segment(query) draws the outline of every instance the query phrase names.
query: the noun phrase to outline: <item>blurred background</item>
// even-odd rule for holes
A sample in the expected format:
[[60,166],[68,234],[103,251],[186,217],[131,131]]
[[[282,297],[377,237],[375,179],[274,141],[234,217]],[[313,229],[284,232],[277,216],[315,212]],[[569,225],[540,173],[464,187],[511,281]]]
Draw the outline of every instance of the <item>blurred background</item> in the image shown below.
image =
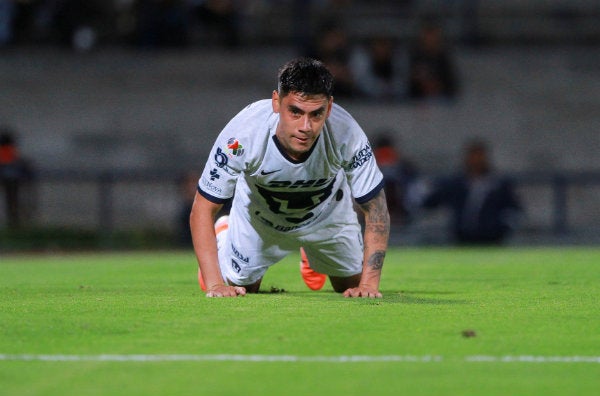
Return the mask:
[[[352,113],[368,135],[388,182],[388,198],[393,220],[392,245],[430,245],[460,243],[520,245],[600,243],[600,3],[596,0],[43,0],[0,0],[0,252],[27,249],[169,247],[190,248],[187,218],[196,183],[214,139],[230,118],[252,101],[270,97],[278,67],[292,57],[307,55],[324,60],[336,77],[335,100]],[[476,226],[468,222],[475,216],[484,219]]]

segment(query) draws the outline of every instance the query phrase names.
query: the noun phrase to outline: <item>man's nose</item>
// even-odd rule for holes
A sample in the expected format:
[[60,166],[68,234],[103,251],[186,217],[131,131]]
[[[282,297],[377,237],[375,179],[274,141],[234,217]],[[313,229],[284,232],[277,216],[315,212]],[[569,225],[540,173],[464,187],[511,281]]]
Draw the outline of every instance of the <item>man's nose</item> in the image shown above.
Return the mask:
[[311,129],[311,122],[310,118],[308,114],[306,114],[302,116],[301,123],[301,130],[306,131],[310,131]]

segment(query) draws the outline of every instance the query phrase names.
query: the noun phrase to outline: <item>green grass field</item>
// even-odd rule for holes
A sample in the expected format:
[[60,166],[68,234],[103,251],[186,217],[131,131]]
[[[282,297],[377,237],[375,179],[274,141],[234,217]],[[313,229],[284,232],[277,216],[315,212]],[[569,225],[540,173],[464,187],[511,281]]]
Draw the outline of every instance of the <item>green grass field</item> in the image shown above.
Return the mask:
[[207,299],[197,288],[195,259],[191,253],[171,252],[0,256],[0,395],[479,395],[597,395],[600,388],[600,248],[513,249],[391,249],[387,256],[381,288],[385,297],[380,300],[350,300],[333,293],[329,285],[322,292],[310,292],[302,283],[297,266],[298,256],[292,256],[270,269],[262,284],[265,292],[236,299]]

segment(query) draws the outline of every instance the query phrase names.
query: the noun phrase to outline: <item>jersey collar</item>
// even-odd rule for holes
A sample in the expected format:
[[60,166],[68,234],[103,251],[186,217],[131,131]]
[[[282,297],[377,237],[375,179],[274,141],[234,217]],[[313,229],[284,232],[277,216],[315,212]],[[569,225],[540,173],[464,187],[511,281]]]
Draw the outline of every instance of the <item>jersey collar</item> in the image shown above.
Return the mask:
[[314,150],[321,137],[321,135],[319,135],[303,160],[296,160],[289,156],[277,138],[275,134],[273,134],[272,137],[274,143],[278,150],[285,159],[292,163],[297,164],[305,162],[310,156]]

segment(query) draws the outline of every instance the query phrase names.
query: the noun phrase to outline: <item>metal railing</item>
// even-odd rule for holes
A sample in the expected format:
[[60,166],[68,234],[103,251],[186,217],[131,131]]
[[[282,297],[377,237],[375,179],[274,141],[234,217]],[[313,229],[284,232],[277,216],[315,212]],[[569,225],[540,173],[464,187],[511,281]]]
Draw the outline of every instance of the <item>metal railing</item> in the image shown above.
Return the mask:
[[[171,199],[178,194],[181,178],[185,172],[169,170],[148,170],[128,171],[118,170],[96,171],[53,170],[40,172],[36,181],[47,184],[58,183],[76,184],[81,183],[92,183],[95,187],[95,208],[89,208],[95,212],[95,227],[104,232],[110,232],[116,229],[115,214],[117,205],[115,197],[115,191],[117,187],[127,188],[135,184],[160,185],[173,192],[171,196],[167,196],[163,199]],[[514,173],[509,175],[517,188],[530,187],[542,187],[550,189],[551,193],[550,211],[547,215],[552,233],[559,235],[568,233],[572,227],[569,220],[569,211],[578,203],[568,198],[571,187],[586,188],[600,187],[600,171],[589,171],[587,172],[530,172]]]

